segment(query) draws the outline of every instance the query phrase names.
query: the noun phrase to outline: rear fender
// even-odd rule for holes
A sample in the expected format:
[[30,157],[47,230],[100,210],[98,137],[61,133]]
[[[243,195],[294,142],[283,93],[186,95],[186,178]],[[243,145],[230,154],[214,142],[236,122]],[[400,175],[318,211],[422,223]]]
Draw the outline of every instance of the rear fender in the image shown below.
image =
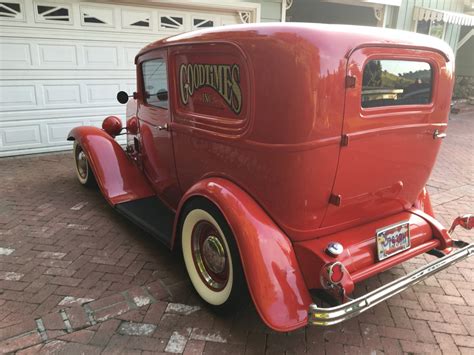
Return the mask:
[[[215,204],[223,214],[235,237],[238,247],[244,271],[251,296],[258,312],[265,323],[271,328],[278,331],[290,331],[306,325],[308,321],[308,308],[312,301],[300,270],[291,242],[257,203],[246,192],[230,181],[220,178],[208,178],[191,187],[183,197],[178,208],[178,217],[183,207],[190,198],[198,196],[206,198]],[[176,220],[173,234],[175,239],[177,228],[179,216]]]
[[453,241],[450,236],[447,229],[437,220],[431,215],[423,211],[419,210],[415,208],[413,208],[408,211],[424,219],[430,226],[432,230],[433,236],[436,239],[440,240],[440,245],[439,249],[444,250],[452,247]]
[[134,162],[128,156],[119,144],[110,136],[104,131],[96,127],[82,126],[71,130],[68,135],[68,140],[74,140],[79,143],[87,157],[100,189],[108,203],[113,206],[120,203],[152,196],[155,195],[146,178]]
[[418,196],[415,202],[414,206],[415,208],[424,212],[432,217],[435,217],[434,214],[429,194],[426,188],[427,187],[424,187]]

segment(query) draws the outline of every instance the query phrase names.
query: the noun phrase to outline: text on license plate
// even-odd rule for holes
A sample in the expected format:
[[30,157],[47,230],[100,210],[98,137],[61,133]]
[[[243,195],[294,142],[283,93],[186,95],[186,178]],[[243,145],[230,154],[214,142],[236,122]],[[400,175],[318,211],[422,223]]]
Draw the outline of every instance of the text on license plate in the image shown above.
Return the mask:
[[398,253],[410,248],[410,244],[409,221],[399,223],[377,230],[376,235],[378,258],[379,261],[387,258]]

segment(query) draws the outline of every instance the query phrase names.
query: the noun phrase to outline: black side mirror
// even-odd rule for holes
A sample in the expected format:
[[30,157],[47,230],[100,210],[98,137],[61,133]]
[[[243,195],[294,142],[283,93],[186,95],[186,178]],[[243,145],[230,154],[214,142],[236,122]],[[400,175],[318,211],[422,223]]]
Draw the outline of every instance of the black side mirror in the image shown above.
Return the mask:
[[119,91],[117,94],[117,101],[122,104],[126,104],[128,102],[129,96],[125,91]]
[[156,96],[159,101],[167,101],[168,99],[168,91],[162,89],[157,92]]

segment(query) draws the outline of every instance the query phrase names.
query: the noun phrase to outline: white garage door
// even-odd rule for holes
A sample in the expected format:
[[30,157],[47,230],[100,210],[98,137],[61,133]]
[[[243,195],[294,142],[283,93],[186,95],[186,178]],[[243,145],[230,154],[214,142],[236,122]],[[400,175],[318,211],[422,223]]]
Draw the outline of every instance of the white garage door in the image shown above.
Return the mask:
[[79,125],[100,125],[106,115],[119,115],[123,120],[124,108],[115,101],[116,93],[121,90],[132,93],[135,89],[134,55],[147,43],[172,34],[199,28],[237,23],[241,22],[238,11],[209,11],[188,10],[184,8],[114,5],[80,2],[49,2],[26,0],[0,0],[0,156],[4,156],[61,150],[71,146],[65,139],[69,129]]

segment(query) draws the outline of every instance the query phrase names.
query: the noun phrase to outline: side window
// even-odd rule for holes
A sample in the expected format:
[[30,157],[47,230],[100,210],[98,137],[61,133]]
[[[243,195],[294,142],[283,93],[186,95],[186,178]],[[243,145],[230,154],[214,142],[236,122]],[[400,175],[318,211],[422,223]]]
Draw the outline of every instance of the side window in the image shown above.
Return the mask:
[[402,60],[371,60],[365,66],[363,73],[361,104],[362,108],[399,105],[414,105],[427,104],[431,102],[432,88],[432,70],[431,65],[425,62]]
[[144,88],[145,100],[147,104],[157,107],[168,109],[168,96],[167,73],[166,61],[161,58],[143,62],[142,69]]

